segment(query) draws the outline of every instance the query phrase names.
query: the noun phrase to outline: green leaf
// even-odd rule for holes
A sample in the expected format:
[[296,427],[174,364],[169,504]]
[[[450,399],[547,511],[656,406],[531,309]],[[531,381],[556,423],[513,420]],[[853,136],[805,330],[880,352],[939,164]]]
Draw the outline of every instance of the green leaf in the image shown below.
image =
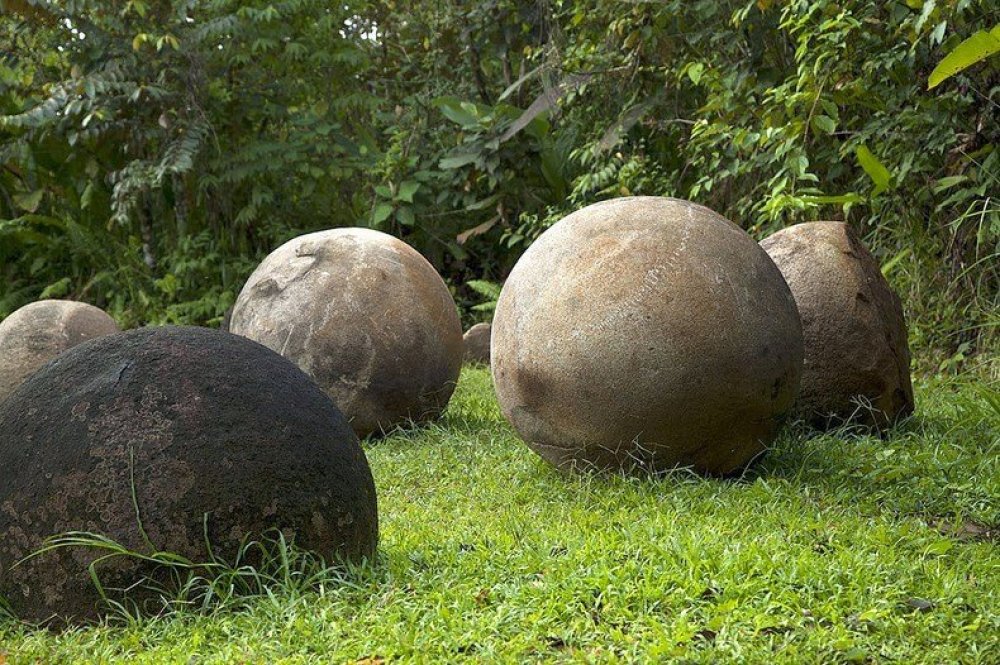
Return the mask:
[[396,212],[396,219],[402,224],[406,226],[415,226],[415,217],[412,208],[408,206],[402,206]]
[[940,539],[931,544],[925,551],[925,555],[942,555],[947,553],[954,547],[954,543],[952,541],[944,539]]
[[93,182],[89,182],[85,188],[81,196],[81,201],[80,205],[81,209],[88,209],[91,205],[94,199],[97,189]]
[[824,115],[815,115],[812,120],[813,127],[818,131],[828,134],[832,134],[836,129],[836,122],[828,116]]
[[29,213],[35,213],[40,204],[45,191],[40,189],[30,193],[17,193],[12,196],[13,200],[16,205],[23,210]]
[[397,199],[412,204],[415,193],[419,190],[420,186],[419,182],[407,180],[402,182],[399,187],[399,190],[397,195]]
[[867,661],[868,659],[867,653],[862,649],[858,647],[853,647],[843,652],[842,657],[846,662],[853,663],[862,663]]
[[932,89],[952,76],[1000,51],[1000,25],[996,25],[990,32],[979,31],[960,43],[947,55],[943,58],[931,73],[928,79],[928,89]]
[[930,41],[932,45],[942,43],[947,26],[948,21],[941,21],[935,28],[932,32],[930,37]]
[[936,7],[936,0],[925,0],[921,13],[914,26],[914,30],[919,33]]
[[440,98],[434,102],[444,115],[451,121],[464,127],[470,127],[478,125],[478,118],[467,110],[461,102],[461,101],[455,98],[446,97]]
[[961,183],[969,179],[964,175],[957,175],[955,176],[949,176],[938,179],[935,183],[933,190],[934,193],[938,193],[957,184]]
[[388,218],[393,213],[394,207],[391,203],[380,203],[375,208],[373,212],[373,223],[376,225],[380,224]]
[[857,618],[858,622],[869,622],[874,621],[880,618],[882,614],[880,610],[873,608],[860,613]]
[[[175,50],[179,50],[180,44],[176,37],[168,33],[163,36],[160,41],[165,43]],[[158,42],[157,48],[160,49],[160,43]]]
[[700,63],[693,63],[688,67],[686,72],[688,77],[695,86],[699,84],[704,69],[704,64]]
[[855,193],[847,193],[840,195],[805,195],[801,196],[802,200],[808,203],[819,204],[846,204],[863,203],[865,198]]
[[884,277],[888,277],[899,263],[911,253],[910,248],[905,248],[882,266],[881,271]]
[[64,277],[46,287],[39,295],[39,299],[58,298],[69,293],[71,281],[69,277]]
[[877,195],[889,188],[891,176],[888,170],[868,148],[866,145],[862,144],[856,148],[856,156],[859,163],[872,180],[875,185],[874,194]]
[[479,158],[479,153],[463,153],[442,159],[439,163],[439,167],[443,169],[454,169],[474,162]]
[[485,280],[470,280],[465,284],[478,294],[494,300],[498,299],[502,290],[502,286],[498,283]]

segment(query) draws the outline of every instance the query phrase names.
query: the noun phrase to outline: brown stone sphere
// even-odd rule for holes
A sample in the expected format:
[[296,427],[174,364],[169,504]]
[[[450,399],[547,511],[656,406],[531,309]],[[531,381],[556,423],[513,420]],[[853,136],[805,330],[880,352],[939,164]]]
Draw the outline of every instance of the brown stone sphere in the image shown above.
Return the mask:
[[814,222],[795,225],[774,234],[761,243],[783,274],[797,303],[804,331],[805,357],[801,389],[796,410],[816,424],[822,426],[843,424],[850,421],[882,428],[913,411],[914,406],[906,328],[901,303],[884,278],[876,261],[853,230],[843,222]]
[[739,469],[764,450],[796,396],[803,356],[801,329],[792,296],[772,261],[743,230],[705,207],[671,198],[633,197],[593,204],[566,217],[540,236],[515,266],[504,286],[493,321],[492,370],[502,411],[528,445],[556,466],[651,472],[686,465],[705,473],[726,474]]
[[453,297],[437,272],[414,248],[389,235],[369,229],[342,228],[304,235],[287,242],[267,257],[251,276],[237,299],[231,322],[230,332],[251,338],[283,354],[311,376],[347,416],[359,437],[380,433],[410,421],[421,422],[436,418],[447,404],[459,377],[463,355],[462,329]]
[[[370,557],[375,550],[378,530],[375,488],[364,452],[349,425],[327,396],[297,367],[269,349],[244,338],[205,328],[168,327],[140,329],[91,340],[68,351],[31,376],[0,407],[0,593],[23,620],[61,624],[96,619],[107,611],[88,573],[88,565],[106,552],[76,546],[53,550],[22,562],[50,537],[75,530],[101,534],[137,552],[168,551],[202,564],[216,556],[232,562],[243,539],[273,536],[278,529],[297,545],[328,559]],[[161,581],[164,572],[132,558],[118,557],[98,565],[99,579],[112,600],[133,602],[141,609],[159,609],[163,603],[147,586],[121,592],[146,576]]]
[[46,363],[65,351],[87,340],[117,332],[119,328],[113,319],[101,309],[85,303],[62,300],[41,300],[18,309],[0,323],[0,402],[11,393],[30,375]]
[[490,364],[491,323],[479,323],[472,326],[464,335],[465,355],[466,362],[473,362]]

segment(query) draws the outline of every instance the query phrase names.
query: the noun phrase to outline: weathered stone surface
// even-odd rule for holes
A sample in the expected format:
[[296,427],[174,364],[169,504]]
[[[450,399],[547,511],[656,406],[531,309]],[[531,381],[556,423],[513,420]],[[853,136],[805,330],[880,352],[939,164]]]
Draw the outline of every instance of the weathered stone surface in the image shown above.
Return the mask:
[[487,323],[479,323],[472,326],[464,335],[465,355],[466,362],[490,363],[490,354],[491,324]]
[[851,228],[842,222],[815,222],[796,225],[778,232],[761,243],[783,274],[795,298],[802,322],[805,342],[805,359],[801,390],[796,409],[815,423],[822,426],[850,421],[884,427],[913,410],[914,402],[909,369],[910,361],[906,328],[900,301],[883,277],[876,261]]
[[[94,340],[71,349],[33,375],[0,406],[0,591],[21,617],[33,621],[82,621],[97,618],[103,610],[86,568],[100,553],[77,547],[49,552],[13,567],[15,563],[38,549],[46,537],[75,530],[101,533],[131,549],[148,553],[151,547],[180,554],[200,563],[209,560],[203,526],[215,554],[231,561],[241,540],[279,528],[299,545],[327,557],[361,558],[372,555],[377,541],[376,492],[364,452],[342,414],[312,381],[285,358],[247,339],[205,328],[143,328]],[[126,588],[152,570],[132,559],[117,558],[98,567],[106,590]],[[135,591],[137,601],[160,605],[146,593]]]
[[769,443],[797,392],[803,353],[801,328],[792,296],[773,262],[743,230],[705,207],[674,199],[636,196],[599,203],[573,213],[544,233],[521,258],[504,286],[493,321],[492,369],[502,411],[529,446],[558,467],[660,471],[683,464],[705,473],[725,474],[743,467]]
[[348,418],[360,437],[385,431],[411,420],[419,422],[436,418],[448,402],[458,379],[463,355],[462,329],[454,301],[444,282],[431,265],[411,247],[390,235],[367,229],[347,228],[313,233],[293,239],[270,254],[253,273],[238,298],[231,320],[231,332],[256,340],[292,360],[322,387]]
[[43,300],[22,307],[0,322],[0,402],[18,387],[25,379],[47,362],[68,349],[90,339],[118,332],[119,328],[111,317],[99,308],[80,302],[60,300]]

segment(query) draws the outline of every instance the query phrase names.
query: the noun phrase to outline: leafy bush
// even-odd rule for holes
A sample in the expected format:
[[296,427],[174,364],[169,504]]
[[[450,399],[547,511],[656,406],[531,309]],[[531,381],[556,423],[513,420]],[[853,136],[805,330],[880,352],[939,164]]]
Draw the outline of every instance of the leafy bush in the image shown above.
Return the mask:
[[[398,235],[426,255],[452,285],[469,319],[481,318],[471,280],[501,281],[532,240],[566,213],[602,198],[641,194],[680,196],[713,207],[759,237],[801,220],[843,219],[860,228],[903,297],[926,367],[960,368],[1000,342],[1000,176],[997,57],[973,63],[962,44],[990,32],[1000,17],[989,1],[748,0],[733,4],[710,0],[616,3],[587,0],[535,3],[495,0],[460,3],[392,0],[327,3],[316,0],[111,0],[50,4],[41,0],[1,0],[0,35],[15,48],[0,55],[0,259],[3,263],[0,316],[44,293],[84,298],[111,308],[127,324],[155,321],[210,323],[220,316],[256,260],[295,233],[332,226],[367,225]],[[942,61],[967,67],[928,90],[928,78]]]

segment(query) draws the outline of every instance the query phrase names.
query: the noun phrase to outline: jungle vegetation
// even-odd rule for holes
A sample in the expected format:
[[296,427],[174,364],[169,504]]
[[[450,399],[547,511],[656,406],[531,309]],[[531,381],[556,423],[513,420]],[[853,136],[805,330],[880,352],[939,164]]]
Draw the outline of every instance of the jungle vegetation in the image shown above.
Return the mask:
[[[572,210],[604,198],[645,194],[684,197],[715,209],[759,237],[799,221],[845,219],[861,231],[904,301],[919,362],[928,371],[956,369],[994,356],[1000,339],[1000,57],[987,57],[999,41],[1000,8],[986,0],[722,0],[606,1],[598,0],[379,0],[0,0],[0,316],[43,296],[78,298],[106,308],[125,326],[159,323],[215,324],[220,320],[256,263],[281,242],[301,232],[346,225],[370,226],[397,235],[423,252],[451,285],[468,323],[488,315],[489,301],[523,249],[546,228]],[[949,56],[948,72],[931,73]]]

